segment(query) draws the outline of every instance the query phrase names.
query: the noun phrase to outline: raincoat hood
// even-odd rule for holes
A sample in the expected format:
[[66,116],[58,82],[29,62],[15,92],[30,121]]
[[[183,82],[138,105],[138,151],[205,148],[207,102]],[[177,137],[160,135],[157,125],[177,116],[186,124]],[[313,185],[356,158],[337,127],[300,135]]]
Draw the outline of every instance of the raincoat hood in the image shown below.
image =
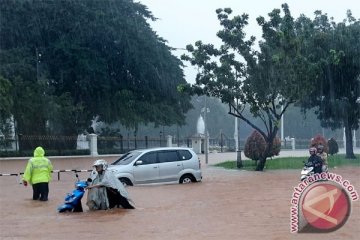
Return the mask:
[[53,169],[53,167],[50,161],[50,160],[45,157],[44,158],[45,152],[43,148],[39,146],[34,151],[34,157],[28,160],[28,162],[24,172],[23,179],[27,182],[31,184],[43,183],[50,182],[52,178],[52,174],[51,173]]
[[34,151],[34,157],[44,157],[45,153],[44,149],[41,147],[37,147]]

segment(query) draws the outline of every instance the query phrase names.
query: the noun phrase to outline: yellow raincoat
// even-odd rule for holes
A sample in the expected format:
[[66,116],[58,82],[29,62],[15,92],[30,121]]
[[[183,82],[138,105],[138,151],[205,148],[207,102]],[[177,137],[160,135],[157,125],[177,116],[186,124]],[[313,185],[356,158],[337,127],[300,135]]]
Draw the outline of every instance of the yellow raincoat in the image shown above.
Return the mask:
[[34,151],[34,157],[30,159],[29,160],[26,167],[23,177],[23,180],[31,184],[35,184],[39,183],[50,182],[52,178],[52,173],[53,167],[50,161],[50,160],[45,157],[44,158],[45,153],[44,149],[41,147],[37,147]]

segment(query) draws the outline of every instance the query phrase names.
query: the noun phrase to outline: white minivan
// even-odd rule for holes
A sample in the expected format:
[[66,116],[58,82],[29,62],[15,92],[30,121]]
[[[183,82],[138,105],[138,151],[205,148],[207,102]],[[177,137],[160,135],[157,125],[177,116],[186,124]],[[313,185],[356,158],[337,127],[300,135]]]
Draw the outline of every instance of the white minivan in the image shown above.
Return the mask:
[[120,157],[120,158],[109,165],[108,169],[114,173],[124,185],[129,185],[151,183],[173,182],[184,183],[197,182],[202,180],[201,163],[196,153],[191,148],[177,147],[165,147],[159,148],[134,150],[127,153]]

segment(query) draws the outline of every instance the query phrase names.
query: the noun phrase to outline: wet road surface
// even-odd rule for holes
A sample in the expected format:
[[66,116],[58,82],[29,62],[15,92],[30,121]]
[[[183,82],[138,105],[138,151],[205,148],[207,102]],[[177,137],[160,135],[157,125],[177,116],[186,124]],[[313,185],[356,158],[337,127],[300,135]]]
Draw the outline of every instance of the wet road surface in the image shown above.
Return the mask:
[[[56,175],[50,185],[49,202],[33,201],[31,187],[25,187],[19,184],[18,178],[13,176],[0,176],[0,239],[145,239],[243,239],[335,239],[357,239],[360,234],[360,201],[353,202],[351,216],[343,227],[333,233],[323,234],[290,234],[290,201],[293,189],[298,183],[300,170],[289,170],[258,172],[227,170],[210,166],[203,166],[203,182],[185,185],[173,184],[135,186],[127,188],[131,197],[134,201],[137,209],[133,210],[115,209],[103,211],[89,212],[85,204],[86,196],[82,200],[85,212],[58,214],[55,209],[62,203],[66,193],[73,189],[75,178],[73,173],[61,173],[61,180],[58,182]],[[349,180],[360,193],[360,168],[339,168],[334,171]],[[8,165],[1,163],[1,172],[24,167],[24,162],[14,162]],[[90,160],[82,163],[77,162],[77,167],[82,168],[89,164]],[[79,173],[80,178],[86,179],[89,173]],[[58,168],[65,168],[66,163],[61,164],[57,163]]]

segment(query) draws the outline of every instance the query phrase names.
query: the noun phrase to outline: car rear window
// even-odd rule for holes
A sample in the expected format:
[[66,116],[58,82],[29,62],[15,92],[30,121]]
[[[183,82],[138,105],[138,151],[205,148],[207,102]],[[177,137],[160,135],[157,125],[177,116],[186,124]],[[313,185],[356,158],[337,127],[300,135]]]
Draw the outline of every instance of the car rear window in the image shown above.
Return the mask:
[[177,151],[160,151],[162,152],[158,152],[159,161],[160,163],[165,162],[172,162],[179,161],[179,157]]
[[183,160],[188,160],[192,158],[192,154],[187,150],[179,150],[178,152],[180,156],[180,159]]
[[137,157],[142,153],[138,151],[132,151],[130,152],[129,152],[120,157],[120,158],[112,163],[110,164],[113,165],[126,165],[130,163]]

